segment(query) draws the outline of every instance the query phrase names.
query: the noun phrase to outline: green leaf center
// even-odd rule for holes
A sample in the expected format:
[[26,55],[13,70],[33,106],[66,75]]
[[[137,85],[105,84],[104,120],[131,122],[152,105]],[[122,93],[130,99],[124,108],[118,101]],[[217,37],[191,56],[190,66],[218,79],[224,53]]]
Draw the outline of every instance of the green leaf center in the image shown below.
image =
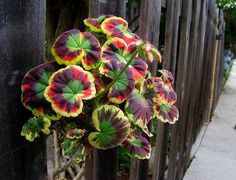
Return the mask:
[[76,100],[76,96],[82,94],[83,94],[83,86],[80,80],[72,80],[74,81],[70,81],[66,87],[62,89],[65,99],[72,103],[74,103]]

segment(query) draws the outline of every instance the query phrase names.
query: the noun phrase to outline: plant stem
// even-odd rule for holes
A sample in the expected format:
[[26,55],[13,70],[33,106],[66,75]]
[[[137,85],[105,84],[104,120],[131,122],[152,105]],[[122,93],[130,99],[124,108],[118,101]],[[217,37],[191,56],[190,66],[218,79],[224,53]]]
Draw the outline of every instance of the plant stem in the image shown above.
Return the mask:
[[131,63],[138,53],[143,46],[144,43],[140,44],[139,46],[132,55],[130,59],[129,60],[121,70],[117,76],[115,77],[111,83],[107,85],[103,92],[96,98],[98,98],[97,103],[101,98],[102,97],[109,91],[109,90],[117,81],[125,71]]
[[54,179],[61,173],[65,171],[70,167],[71,167],[71,166],[73,163],[73,159],[70,159],[67,164],[66,164],[62,167],[58,168],[53,174],[53,179]]
[[60,151],[58,140],[58,134],[57,130],[51,130],[53,131],[53,135],[54,149],[54,153],[55,167],[54,166],[55,171],[57,170],[61,167],[60,158],[60,153],[59,149]]
[[82,169],[81,170],[73,179],[74,180],[79,180],[84,176],[85,172],[84,168]]

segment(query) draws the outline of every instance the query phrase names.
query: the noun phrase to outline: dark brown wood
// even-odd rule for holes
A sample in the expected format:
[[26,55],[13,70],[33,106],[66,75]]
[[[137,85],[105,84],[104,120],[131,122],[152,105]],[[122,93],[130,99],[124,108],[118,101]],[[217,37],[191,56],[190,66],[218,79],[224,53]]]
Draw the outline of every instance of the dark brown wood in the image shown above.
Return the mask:
[[200,21],[198,33],[199,34],[198,39],[199,45],[197,51],[197,52],[199,59],[199,63],[197,63],[198,72],[197,76],[197,80],[198,84],[195,86],[199,87],[197,89],[196,96],[199,97],[195,104],[196,111],[195,115],[194,119],[195,118],[193,126],[194,130],[194,139],[195,139],[197,134],[200,130],[201,126],[203,122],[201,117],[202,117],[201,107],[200,105],[203,98],[204,98],[202,95],[203,84],[202,86],[203,81],[204,67],[203,68],[204,60],[203,54],[204,52],[204,44],[206,43],[205,36],[206,28],[208,4],[208,0],[202,0],[201,16]]
[[176,170],[176,179],[180,179],[180,168],[182,164],[182,159],[184,155],[185,145],[185,132],[186,124],[187,122],[185,117],[184,119],[184,113],[186,110],[182,107],[184,107],[185,97],[185,91],[186,93],[185,84],[187,75],[188,61],[189,40],[191,23],[192,17],[192,0],[183,0],[182,9],[181,24],[181,28],[179,46],[179,52],[178,65],[176,81],[176,92],[178,96],[177,104],[176,104],[179,110],[180,115],[179,120],[177,123],[177,127],[179,132],[178,134],[178,138],[177,143],[179,143],[179,147],[178,158],[177,157],[178,162]]
[[0,132],[0,173],[1,179],[9,179],[30,180],[34,179],[39,180],[46,179],[46,167],[45,144],[45,139],[41,138],[36,139],[34,143],[27,142],[24,137],[20,136],[22,126],[28,119],[31,115],[30,111],[26,110],[23,106],[20,99],[21,95],[21,82],[26,72],[37,65],[43,62],[44,58],[44,51],[45,7],[45,1],[43,0],[36,1],[32,0],[27,1],[23,0],[14,1],[2,0],[0,3],[0,25],[1,33],[0,38],[1,42],[0,47],[1,78],[0,97],[1,101],[0,120],[1,125]]
[[[161,0],[149,0],[149,23],[147,31],[148,31],[147,38],[154,46],[158,48],[159,46],[160,27],[161,11]],[[153,76],[155,76],[157,72],[157,61],[154,61],[151,66],[150,70]],[[140,26],[143,26],[141,23]],[[156,18],[153,18],[154,17]]]
[[[223,45],[224,37],[223,35],[217,46],[215,36],[217,32],[223,33],[224,29],[224,22],[222,12],[219,16],[222,22],[218,27],[216,22],[217,16],[216,17],[217,8],[214,0],[175,0],[171,1],[161,0],[145,0],[138,1],[140,5],[139,26],[138,32],[143,39],[148,40],[158,47],[159,43],[160,20],[161,14],[161,3],[164,9],[165,17],[165,34],[164,45],[163,68],[170,70],[174,75],[176,80],[175,89],[178,96],[178,100],[176,104],[180,113],[179,121],[173,126],[159,122],[156,143],[153,172],[152,180],[173,179],[181,180],[189,162],[191,147],[203,123],[210,119],[210,116],[216,105],[221,91],[223,75],[223,54],[224,50]],[[119,16],[125,17],[125,5],[124,1],[90,0],[89,9],[93,9],[94,17],[102,13],[110,13],[113,9],[112,13]],[[141,161],[136,159],[132,159],[130,174],[130,180],[144,180],[148,178],[148,160]],[[156,75],[157,65],[155,61],[153,64],[149,64],[152,75]],[[97,158],[101,160],[105,158],[113,156],[117,158],[116,151],[103,155],[101,151],[102,158]],[[112,170],[112,173],[106,176],[115,178],[114,174],[116,171]],[[110,166],[117,168],[117,164],[113,163]],[[167,149],[169,139],[170,140],[169,152]],[[100,165],[95,165],[95,170]],[[99,168],[104,172],[105,168]],[[165,169],[168,168],[167,175]],[[171,139],[168,138],[171,133]]]
[[99,14],[99,7],[98,9],[99,5],[99,0],[89,0],[89,17],[97,17]]
[[125,18],[126,10],[126,0],[115,0],[109,1],[111,0],[99,0],[98,9],[99,7],[99,14],[111,14],[122,17],[123,18]]
[[192,135],[194,118],[193,114],[194,108],[194,101],[195,97],[193,95],[196,91],[195,77],[197,72],[195,66],[198,60],[197,57],[197,50],[198,44],[197,40],[198,36],[198,31],[200,15],[201,6],[198,0],[193,0],[193,8],[192,19],[190,35],[190,42],[195,42],[189,44],[189,52],[188,57],[189,61],[188,65],[187,74],[189,74],[189,76],[186,80],[186,89],[187,87],[186,96],[186,104],[184,108],[186,108],[185,111],[187,111],[186,116],[185,115],[187,121],[186,132],[186,147],[184,165],[182,165],[182,167],[180,171],[180,173],[184,173],[185,170],[187,166],[191,149],[192,143]]
[[164,124],[160,122],[159,124],[158,122],[158,127],[157,132],[158,130],[158,135],[156,139],[156,148],[154,160],[153,176],[152,179],[155,180],[160,180],[164,179],[164,175],[166,167],[166,155],[167,146],[169,125],[168,124]]
[[[139,23],[139,34],[141,38],[145,40],[149,40],[152,44],[158,47],[159,43],[160,20],[161,12],[160,0],[143,0],[145,1],[141,1],[140,18]],[[130,176],[129,179],[132,180],[144,180],[148,178],[148,168],[149,170],[148,164],[149,166],[148,160],[140,160],[132,159],[132,167],[134,167],[134,169],[131,168]],[[152,76],[155,76],[157,71],[157,61],[152,62],[154,63],[149,63],[149,70],[152,74]],[[149,124],[149,125],[151,129],[151,124]],[[146,138],[150,140],[147,136]]]
[[117,178],[118,160],[118,153],[117,148],[111,148],[113,149],[105,150],[96,150],[94,154],[94,174],[93,179],[96,180],[116,180]]
[[93,170],[94,164],[94,153],[92,153],[86,157],[85,165],[84,169],[85,167],[84,174],[85,180],[93,180],[93,174],[94,174]]
[[[169,157],[168,166],[168,170],[167,179],[171,180],[176,178],[175,177],[175,176],[177,168],[176,169],[177,161],[177,155],[178,137],[178,132],[179,126],[177,122],[176,124],[172,126],[172,131],[170,143]],[[179,31],[179,18],[182,7],[182,0],[176,0],[174,3],[174,12],[173,17],[174,21],[173,26],[173,38],[172,49],[172,56],[171,60],[172,62],[172,66],[176,67],[176,63],[178,55],[177,52],[178,39]],[[175,84],[176,86],[176,81]],[[174,75],[175,77],[175,74]]]
[[[169,125],[167,124],[163,124],[163,123],[159,121],[158,124],[158,129],[156,141],[156,148],[154,160],[153,180],[160,180],[164,179],[165,169],[166,164],[167,148],[168,141]],[[174,17],[174,7],[175,3],[172,2],[174,1],[166,1],[166,9],[167,7],[166,14],[165,37],[164,51],[163,64],[163,68],[164,68],[171,71],[171,72],[175,72],[175,69],[174,64],[177,62],[173,62],[177,59],[175,59],[172,61],[171,57],[173,56],[171,55],[174,41],[173,40],[174,29],[173,26],[175,18]]]
[[[93,166],[94,173],[93,178],[94,176],[94,180],[116,180],[117,178],[118,164],[118,149],[116,148],[111,148],[113,149],[105,150],[95,150],[94,153],[94,168]],[[101,1],[93,0],[95,1],[90,0],[90,4],[89,6],[91,11],[92,11],[97,8],[95,7],[98,3],[98,16],[104,14],[111,14],[125,18],[126,4],[126,0],[117,0],[111,1],[105,0]],[[88,13],[92,15],[96,15],[97,12],[90,12]]]
[[136,158],[131,158],[130,172],[129,176],[129,180],[134,180],[138,179],[138,174],[139,166],[139,162],[137,161],[140,161]]

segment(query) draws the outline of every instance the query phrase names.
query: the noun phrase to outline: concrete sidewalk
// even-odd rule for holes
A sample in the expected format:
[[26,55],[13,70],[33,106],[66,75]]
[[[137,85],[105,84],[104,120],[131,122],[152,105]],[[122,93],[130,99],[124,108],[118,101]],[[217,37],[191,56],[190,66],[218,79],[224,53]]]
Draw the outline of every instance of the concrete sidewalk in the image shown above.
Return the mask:
[[[205,135],[196,154],[196,155],[191,164],[185,175],[184,180],[236,180],[236,129],[234,129],[236,122],[236,62],[234,62],[230,76],[223,92],[219,100],[219,102],[213,116],[212,121],[209,125]],[[203,133],[201,131],[199,139],[195,142],[199,142]],[[205,126],[202,130],[204,131]]]

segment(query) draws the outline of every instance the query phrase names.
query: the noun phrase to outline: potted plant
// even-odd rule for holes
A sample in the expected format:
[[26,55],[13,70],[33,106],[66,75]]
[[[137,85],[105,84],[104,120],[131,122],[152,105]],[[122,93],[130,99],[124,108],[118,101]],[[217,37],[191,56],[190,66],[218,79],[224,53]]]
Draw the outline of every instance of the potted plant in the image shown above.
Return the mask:
[[61,172],[63,168],[60,167],[60,155],[67,159],[67,168],[73,163],[81,164],[93,148],[102,149],[108,149],[118,146],[122,146],[127,149],[130,155],[142,159],[146,159],[150,157],[151,147],[150,142],[142,135],[152,136],[146,125],[155,117],[165,123],[175,123],[179,116],[177,108],[173,105],[176,100],[176,94],[172,88],[173,78],[170,72],[166,70],[159,70],[161,76],[157,77],[152,77],[148,69],[147,61],[157,60],[161,64],[161,56],[158,51],[152,44],[147,41],[143,41],[140,37],[133,33],[128,28],[128,23],[122,18],[110,15],[103,15],[97,18],[88,18],[83,21],[86,26],[86,31],[82,32],[77,29],[70,30],[60,35],[53,44],[51,51],[55,61],[51,61],[40,65],[29,71],[25,76],[22,82],[22,102],[25,107],[32,111],[33,116],[23,126],[21,133],[27,140],[32,141],[42,133],[48,135],[53,134],[56,159],[56,168],[57,172]]

